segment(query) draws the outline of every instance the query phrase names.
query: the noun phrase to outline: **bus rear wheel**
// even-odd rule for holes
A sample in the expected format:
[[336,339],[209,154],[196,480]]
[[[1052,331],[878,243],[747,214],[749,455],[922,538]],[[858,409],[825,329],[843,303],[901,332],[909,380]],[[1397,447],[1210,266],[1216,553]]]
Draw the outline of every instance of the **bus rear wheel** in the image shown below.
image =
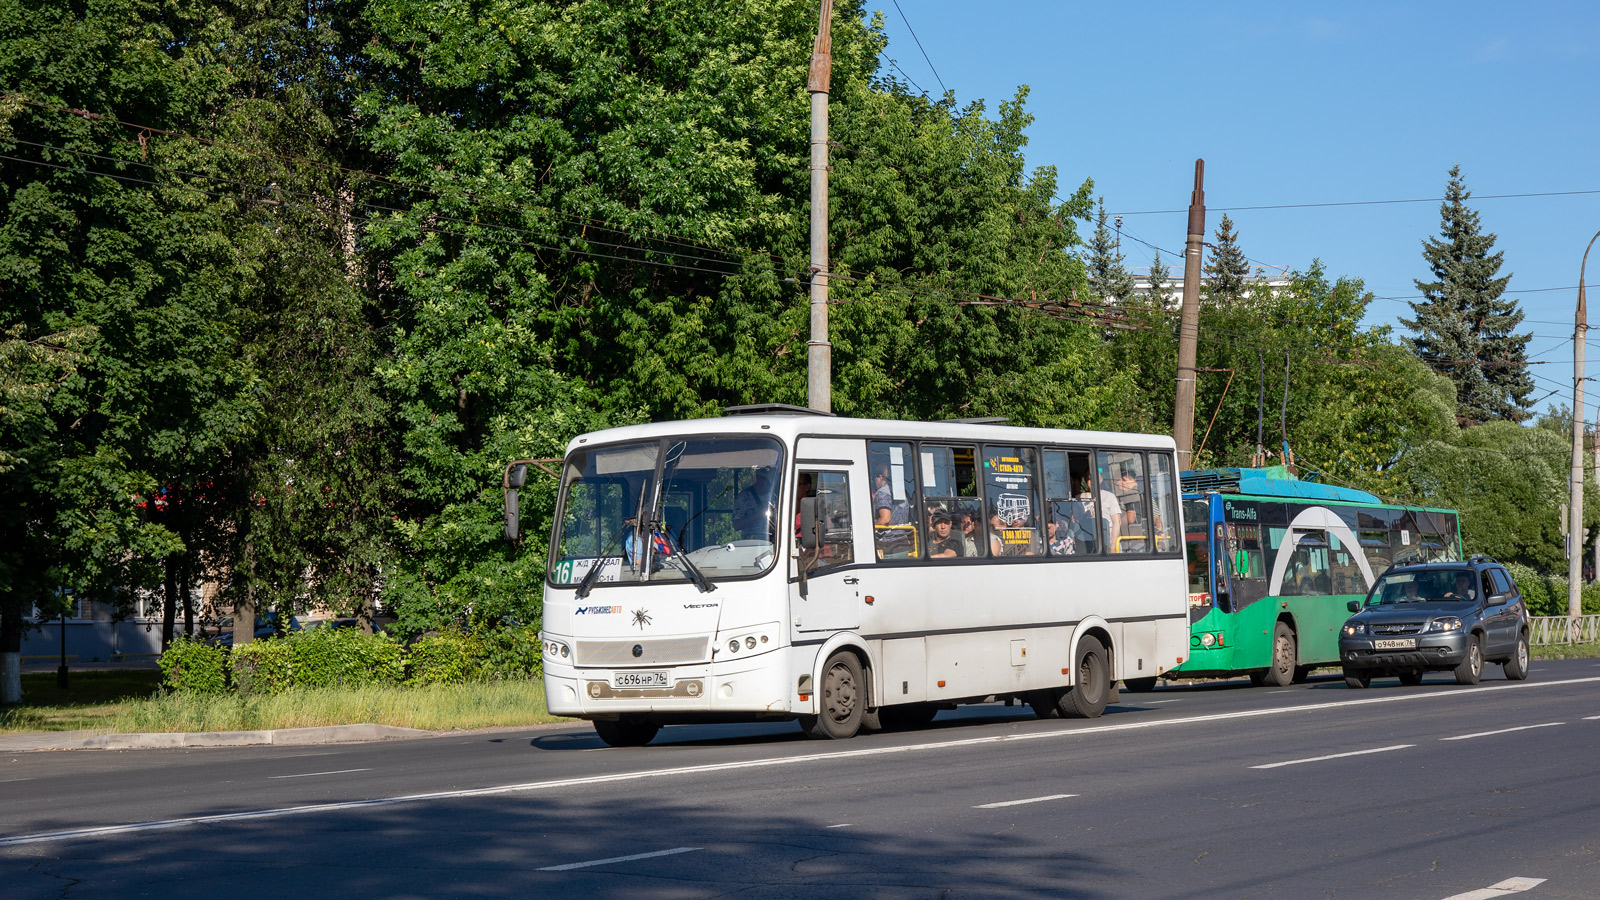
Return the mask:
[[613,747],[630,747],[643,746],[651,742],[661,728],[659,724],[639,719],[624,718],[615,721],[595,720],[593,725],[597,734],[604,743]]
[[1110,696],[1110,671],[1109,660],[1104,646],[1096,637],[1086,636],[1079,641],[1074,662],[1074,684],[1062,694],[1059,704],[1061,714],[1068,717],[1085,718],[1096,718],[1104,711]]
[[866,701],[862,671],[859,661],[853,653],[842,651],[830,656],[822,673],[819,697],[820,714],[816,716],[802,716],[800,720],[802,727],[811,737],[823,739],[849,739],[861,729]]

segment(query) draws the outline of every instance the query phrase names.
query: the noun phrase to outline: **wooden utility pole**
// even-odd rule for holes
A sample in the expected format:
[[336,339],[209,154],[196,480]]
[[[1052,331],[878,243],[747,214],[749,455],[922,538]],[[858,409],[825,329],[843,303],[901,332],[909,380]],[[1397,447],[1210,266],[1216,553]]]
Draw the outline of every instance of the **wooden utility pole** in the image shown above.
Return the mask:
[[1176,379],[1176,397],[1173,432],[1180,470],[1191,468],[1192,462],[1196,365],[1198,334],[1198,309],[1205,213],[1203,183],[1204,160],[1196,159],[1195,177],[1189,212]]
[[808,343],[808,406],[818,411],[831,412],[831,349],[828,320],[828,107],[831,82],[831,22],[832,0],[821,0],[818,29],[810,64],[808,83],[810,102],[810,191],[811,213],[810,242],[810,339]]

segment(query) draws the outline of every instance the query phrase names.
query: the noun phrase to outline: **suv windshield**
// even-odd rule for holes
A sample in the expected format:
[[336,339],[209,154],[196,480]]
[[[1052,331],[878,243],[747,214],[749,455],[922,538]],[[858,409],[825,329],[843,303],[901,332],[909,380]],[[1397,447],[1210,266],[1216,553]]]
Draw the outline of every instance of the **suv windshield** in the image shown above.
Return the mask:
[[592,583],[695,580],[697,570],[710,579],[757,575],[769,569],[776,558],[782,445],[775,439],[759,436],[655,440],[575,450],[568,458],[564,468],[559,522],[548,572],[552,585],[578,585],[598,563],[601,567]]
[[1449,568],[1391,572],[1379,579],[1368,599],[1368,605],[1414,602],[1472,600],[1477,599],[1476,578],[1472,570],[1465,568]]

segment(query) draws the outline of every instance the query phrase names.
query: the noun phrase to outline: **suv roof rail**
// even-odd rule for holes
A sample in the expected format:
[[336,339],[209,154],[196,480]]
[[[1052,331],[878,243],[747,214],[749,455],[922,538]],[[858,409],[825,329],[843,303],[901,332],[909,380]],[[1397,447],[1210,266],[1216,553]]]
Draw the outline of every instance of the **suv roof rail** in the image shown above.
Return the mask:
[[1483,554],[1474,554],[1469,557],[1468,562],[1471,563],[1485,562],[1490,563],[1499,564],[1499,561],[1493,557]]

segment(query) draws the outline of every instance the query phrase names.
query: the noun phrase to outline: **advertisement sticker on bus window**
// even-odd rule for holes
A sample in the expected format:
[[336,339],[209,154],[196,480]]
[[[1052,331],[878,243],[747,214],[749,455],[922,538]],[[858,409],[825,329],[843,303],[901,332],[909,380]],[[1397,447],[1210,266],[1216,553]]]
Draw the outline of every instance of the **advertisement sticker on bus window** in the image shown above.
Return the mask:
[[936,488],[938,485],[937,473],[935,471],[934,454],[930,451],[922,451],[921,458],[923,478],[923,487],[928,488]]
[[905,458],[903,448],[898,446],[889,446],[889,451],[891,475],[889,485],[893,499],[898,502],[906,501],[905,480]]

